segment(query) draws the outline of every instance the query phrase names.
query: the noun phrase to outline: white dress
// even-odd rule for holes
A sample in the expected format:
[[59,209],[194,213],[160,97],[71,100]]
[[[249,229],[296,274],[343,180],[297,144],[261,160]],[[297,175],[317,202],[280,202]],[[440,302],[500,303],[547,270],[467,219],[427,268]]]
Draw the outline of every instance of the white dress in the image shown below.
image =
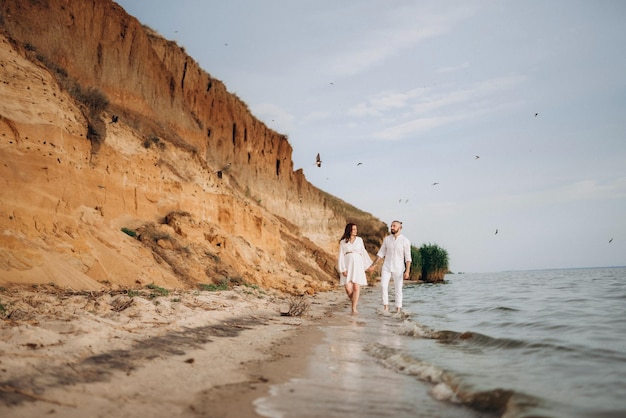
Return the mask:
[[[371,259],[364,246],[362,238],[357,236],[352,243],[341,240],[340,245],[338,261],[338,270],[340,273],[340,285],[345,285],[346,282],[353,282],[363,286],[367,285],[365,270],[372,265]],[[347,271],[347,277],[342,274],[345,271]]]

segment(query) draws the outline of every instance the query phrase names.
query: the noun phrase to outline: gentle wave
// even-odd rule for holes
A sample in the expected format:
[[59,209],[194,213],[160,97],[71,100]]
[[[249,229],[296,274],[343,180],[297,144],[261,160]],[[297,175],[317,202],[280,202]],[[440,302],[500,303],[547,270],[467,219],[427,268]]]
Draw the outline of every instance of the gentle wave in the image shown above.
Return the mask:
[[[423,325],[410,320],[406,320],[399,328],[397,332],[401,335],[419,338],[425,338],[437,340],[441,343],[452,345],[463,345],[469,348],[502,349],[525,349],[529,352],[547,350],[552,350],[556,352],[571,353],[583,357],[591,355],[613,361],[626,361],[626,355],[622,352],[618,350],[614,350],[607,347],[590,349],[586,347],[572,345],[572,347],[545,341],[541,342],[526,341],[508,338],[496,338],[476,332],[467,331],[461,332],[446,330],[437,331]],[[552,326],[543,325],[542,328],[554,331],[566,329],[569,327],[556,325]]]
[[[505,387],[514,391],[518,403],[520,393],[529,394],[542,401],[540,406],[527,409],[525,415],[566,418],[626,416],[626,405],[623,395],[626,385],[626,324],[624,320],[626,289],[626,268],[608,268],[515,272],[459,276],[449,276],[447,286],[408,287],[405,296],[405,303],[411,314],[409,320],[393,330],[414,339],[405,346],[411,354],[463,377],[464,381],[478,388]],[[506,416],[518,416],[509,412]]]
[[486,391],[475,391],[467,385],[463,383],[461,378],[434,365],[411,356],[401,350],[383,345],[379,343],[371,343],[365,347],[365,351],[386,367],[398,373],[413,376],[422,381],[427,382],[433,385],[429,393],[437,400],[463,405],[479,412],[496,414],[500,416],[519,416],[523,409],[537,406],[539,402],[530,396],[507,389],[498,388]]
[[503,312],[516,312],[520,311],[519,309],[505,306],[498,306],[496,307],[486,307],[474,308],[470,308],[465,311],[467,313],[488,312],[488,311]]

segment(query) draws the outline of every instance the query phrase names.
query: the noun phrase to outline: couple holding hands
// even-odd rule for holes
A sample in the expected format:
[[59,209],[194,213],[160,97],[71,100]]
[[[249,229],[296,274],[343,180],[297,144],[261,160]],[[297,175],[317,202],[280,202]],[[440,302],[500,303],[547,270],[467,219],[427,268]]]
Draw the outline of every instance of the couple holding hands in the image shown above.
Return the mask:
[[340,240],[338,263],[338,270],[340,274],[340,285],[344,285],[347,294],[352,304],[352,314],[358,313],[357,307],[361,286],[367,286],[366,272],[371,272],[382,258],[384,260],[381,275],[382,299],[384,311],[388,311],[389,300],[388,295],[389,282],[393,277],[395,293],[395,302],[397,313],[402,309],[402,292],[403,280],[409,278],[411,262],[411,242],[401,234],[402,222],[398,221],[393,221],[390,228],[390,234],[384,240],[373,263],[364,246],[362,238],[358,236],[358,229],[355,223],[348,223]]

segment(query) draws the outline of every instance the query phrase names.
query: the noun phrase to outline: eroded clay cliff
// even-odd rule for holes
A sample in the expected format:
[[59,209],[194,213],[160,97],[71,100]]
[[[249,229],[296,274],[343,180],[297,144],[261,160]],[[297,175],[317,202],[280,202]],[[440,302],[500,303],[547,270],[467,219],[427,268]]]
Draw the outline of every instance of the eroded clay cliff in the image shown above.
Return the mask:
[[300,171],[293,171],[292,148],[285,136],[268,128],[251,114],[244,102],[206,72],[176,44],[159,36],[110,0],[4,0],[0,6],[0,178],[3,195],[0,204],[0,285],[48,283],[82,289],[141,286],[150,283],[166,287],[191,288],[203,283],[242,282],[299,294],[329,289],[337,283],[335,266],[337,241],[347,221],[356,221],[371,250],[380,241],[386,226],[379,220],[312,186]]

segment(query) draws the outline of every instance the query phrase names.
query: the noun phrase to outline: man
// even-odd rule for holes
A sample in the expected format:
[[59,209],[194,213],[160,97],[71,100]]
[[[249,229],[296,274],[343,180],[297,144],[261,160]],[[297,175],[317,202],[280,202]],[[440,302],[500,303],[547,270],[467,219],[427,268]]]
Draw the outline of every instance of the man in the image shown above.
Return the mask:
[[381,275],[381,280],[383,307],[385,311],[388,311],[389,300],[388,299],[388,287],[390,279],[393,278],[394,283],[396,311],[400,313],[402,306],[402,292],[403,280],[409,278],[411,262],[411,244],[408,238],[399,233],[402,229],[402,222],[394,220],[390,228],[391,234],[385,238],[373,264],[366,270],[370,272],[376,267],[380,259],[384,259]]

